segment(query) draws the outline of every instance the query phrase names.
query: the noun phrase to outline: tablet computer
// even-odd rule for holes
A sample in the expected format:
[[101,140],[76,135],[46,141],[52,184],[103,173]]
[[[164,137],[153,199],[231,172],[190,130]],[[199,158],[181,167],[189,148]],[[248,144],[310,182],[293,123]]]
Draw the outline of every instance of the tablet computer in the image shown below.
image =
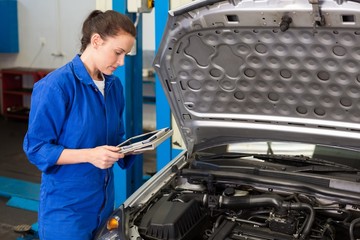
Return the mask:
[[169,128],[165,128],[153,131],[132,137],[123,142],[116,146],[119,147],[119,152],[124,154],[129,153],[142,153],[142,152],[155,149],[156,147],[171,136],[173,132],[173,130]]

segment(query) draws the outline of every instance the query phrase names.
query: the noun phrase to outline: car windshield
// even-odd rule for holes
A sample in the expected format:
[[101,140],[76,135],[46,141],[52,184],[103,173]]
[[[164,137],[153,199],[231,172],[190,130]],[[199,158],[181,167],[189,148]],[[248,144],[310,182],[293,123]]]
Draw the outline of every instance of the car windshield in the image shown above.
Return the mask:
[[[360,152],[354,150],[320,145],[289,142],[261,142],[249,142],[232,144],[217,147],[206,153],[206,154],[200,152],[197,160],[203,161],[223,159],[224,164],[229,164],[229,160],[225,163],[225,160],[244,159],[265,162],[272,162],[284,164],[299,165],[320,165],[333,167],[350,168],[360,169]],[[222,163],[217,161],[217,165]]]
[[302,155],[312,157],[315,151],[316,145],[310,144],[299,143],[277,142],[248,142],[244,143],[229,144],[227,147],[227,152],[239,153],[258,154],[266,154],[287,155]]

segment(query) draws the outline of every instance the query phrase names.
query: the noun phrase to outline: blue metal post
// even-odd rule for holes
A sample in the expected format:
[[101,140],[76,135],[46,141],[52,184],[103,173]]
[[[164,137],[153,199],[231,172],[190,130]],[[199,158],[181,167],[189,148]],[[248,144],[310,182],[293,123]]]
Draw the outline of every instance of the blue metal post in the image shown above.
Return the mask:
[[[124,121],[127,138],[142,133],[143,129],[142,128],[142,75],[142,18],[140,14],[137,27],[137,36],[136,41],[137,47],[135,56],[127,56],[125,60],[125,65],[114,72],[114,74],[120,78],[124,87],[125,101]],[[127,170],[122,170],[116,164],[114,168],[115,182],[115,206],[118,206],[139,187],[143,184],[143,162],[142,155],[136,155],[137,159],[135,161],[134,166]],[[127,11],[127,7],[126,0],[116,1],[118,0],[113,0],[113,10],[117,11],[128,16],[135,22],[136,18],[136,14],[129,14]]]
[[[156,76],[156,125],[158,129],[171,126],[171,114],[169,105],[167,99],[163,90],[160,82],[158,76]],[[170,8],[169,4],[169,0],[165,0],[160,2],[158,1],[155,2],[155,45],[156,43],[155,51],[157,51],[160,45],[166,24],[168,16],[168,12]],[[157,155],[157,171],[164,167],[172,158],[171,149],[171,139],[167,140],[159,146],[158,145],[156,153]]]

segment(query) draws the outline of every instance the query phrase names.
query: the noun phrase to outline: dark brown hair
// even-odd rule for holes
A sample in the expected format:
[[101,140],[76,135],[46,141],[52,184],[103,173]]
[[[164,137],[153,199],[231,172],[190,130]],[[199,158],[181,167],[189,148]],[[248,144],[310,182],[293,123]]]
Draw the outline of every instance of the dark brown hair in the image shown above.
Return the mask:
[[104,12],[97,10],[93,10],[86,19],[83,24],[82,30],[81,47],[80,52],[84,51],[91,40],[91,36],[95,33],[98,33],[104,40],[108,37],[112,37],[116,36],[121,33],[128,34],[134,37],[136,36],[136,29],[133,23],[127,16],[113,10],[108,10]]

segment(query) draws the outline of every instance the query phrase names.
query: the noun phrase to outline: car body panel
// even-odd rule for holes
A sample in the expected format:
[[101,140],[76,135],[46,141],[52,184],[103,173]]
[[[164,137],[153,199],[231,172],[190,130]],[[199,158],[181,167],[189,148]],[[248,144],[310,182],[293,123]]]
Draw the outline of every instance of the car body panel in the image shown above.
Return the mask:
[[[189,152],[216,144],[220,135],[223,141],[229,142],[253,139],[297,140],[305,142],[329,144],[354,148],[360,147],[360,108],[358,101],[360,94],[360,81],[359,68],[360,52],[359,47],[360,33],[357,27],[360,22],[360,11],[358,3],[352,2],[321,1],[319,6],[325,23],[322,27],[315,23],[315,13],[313,5],[306,1],[211,1],[213,5],[205,5],[207,1],[196,2],[170,12],[162,43],[155,59],[154,66],[163,86]],[[280,27],[284,17],[292,19],[284,32]]]

